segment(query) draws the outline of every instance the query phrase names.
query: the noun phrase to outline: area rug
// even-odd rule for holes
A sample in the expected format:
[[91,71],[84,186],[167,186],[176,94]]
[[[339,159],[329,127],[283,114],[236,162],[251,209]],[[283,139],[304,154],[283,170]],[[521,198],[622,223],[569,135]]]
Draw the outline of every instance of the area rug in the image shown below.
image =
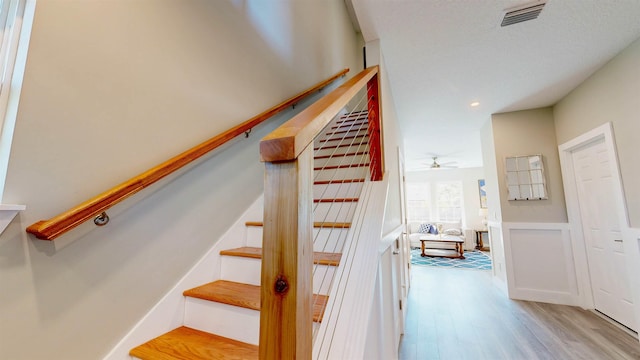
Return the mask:
[[458,259],[435,257],[420,257],[421,251],[420,249],[411,249],[411,262],[413,265],[441,267],[486,270],[491,270],[492,268],[490,256],[480,251],[475,250],[466,252],[464,253],[465,259]]

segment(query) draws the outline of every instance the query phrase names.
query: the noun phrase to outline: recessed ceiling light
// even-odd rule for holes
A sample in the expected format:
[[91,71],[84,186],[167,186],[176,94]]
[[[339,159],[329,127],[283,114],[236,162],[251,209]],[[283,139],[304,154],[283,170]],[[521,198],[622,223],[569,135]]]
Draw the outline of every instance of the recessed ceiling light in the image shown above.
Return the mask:
[[480,103],[476,101],[477,102],[473,102],[469,105],[472,107],[475,107],[480,105]]

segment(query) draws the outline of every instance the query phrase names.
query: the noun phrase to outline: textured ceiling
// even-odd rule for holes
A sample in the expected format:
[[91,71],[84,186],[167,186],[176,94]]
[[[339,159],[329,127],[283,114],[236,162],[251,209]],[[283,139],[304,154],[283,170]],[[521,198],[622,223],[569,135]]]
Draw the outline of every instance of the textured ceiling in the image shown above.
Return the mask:
[[[438,155],[441,162],[456,162],[459,167],[482,166],[479,130],[493,113],[528,109],[553,105],[633,41],[640,36],[640,0],[549,0],[538,19],[500,28],[504,10],[531,1],[497,0],[351,0],[365,41],[379,39],[395,102],[401,130],[405,143],[406,170],[418,170],[430,164],[432,155]],[[469,106],[474,100],[481,104],[474,108]]]

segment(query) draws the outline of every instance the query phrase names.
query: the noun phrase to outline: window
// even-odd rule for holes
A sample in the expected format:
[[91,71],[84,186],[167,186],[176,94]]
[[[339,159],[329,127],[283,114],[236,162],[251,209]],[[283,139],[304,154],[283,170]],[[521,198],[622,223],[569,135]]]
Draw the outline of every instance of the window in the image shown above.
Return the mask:
[[[458,181],[449,181],[447,182],[437,182],[433,183],[425,182],[406,183],[407,221],[410,222],[447,221],[461,221],[463,208],[462,199],[462,183]],[[431,194],[434,194],[433,199]]]
[[2,198],[15,122],[17,114],[18,101],[20,96],[25,65],[35,7],[35,0],[0,0],[0,198]]
[[459,221],[462,217],[462,186],[461,182],[440,182],[436,184],[436,196],[437,220],[442,221]]
[[407,217],[407,221],[412,222],[422,222],[431,221],[430,213],[431,213],[430,183],[407,183],[406,185]]

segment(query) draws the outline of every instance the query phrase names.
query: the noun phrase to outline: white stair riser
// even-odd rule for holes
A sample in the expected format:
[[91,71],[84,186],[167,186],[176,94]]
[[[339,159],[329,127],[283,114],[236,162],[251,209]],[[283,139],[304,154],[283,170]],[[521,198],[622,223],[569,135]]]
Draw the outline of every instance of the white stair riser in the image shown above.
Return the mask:
[[358,202],[344,202],[342,203],[314,203],[314,222],[351,222]]
[[369,170],[368,166],[363,167],[349,168],[344,168],[325,170],[318,170],[314,171],[314,181],[328,181],[335,180],[354,179],[358,179],[365,178]]
[[347,229],[331,228],[324,228],[322,229],[318,229],[314,235],[314,251],[320,252],[341,253],[345,243],[346,238],[348,233]]
[[[232,256],[222,256],[222,264],[221,279],[231,281],[255,285],[260,285],[261,273],[261,259]],[[317,294],[328,295],[330,289],[329,288],[336,266],[331,266],[314,264],[313,292]]]
[[368,128],[363,125],[357,125],[335,129],[326,129],[326,131],[316,139],[317,143],[323,140],[336,139],[341,139],[345,137],[360,136],[368,136]]
[[[313,237],[314,235],[314,251],[327,252],[341,252],[342,247],[346,238],[348,232],[348,228],[314,228]],[[262,247],[262,227],[248,227],[252,229],[247,233],[251,236],[247,238],[247,246],[254,247]]]
[[331,125],[327,128],[331,128],[335,126],[351,126],[351,124],[356,123],[362,123],[367,121],[368,117],[366,114],[362,115],[355,115],[354,113],[354,115],[343,118],[331,123]]
[[[260,313],[259,311],[200,299],[187,297],[185,308],[185,317],[184,326],[251,344],[258,345],[259,339],[259,333]],[[313,327],[313,331],[317,330],[319,324],[314,322]]]
[[[357,143],[368,142],[368,136],[359,137],[355,138],[343,138],[342,136],[338,137],[339,136],[335,136],[327,139],[319,139],[315,144],[315,148],[321,148],[329,146],[359,144]],[[344,134],[339,134],[342,135]]]
[[186,297],[184,325],[188,327],[244,342],[257,345],[259,340],[259,331],[260,315],[259,311],[244,308],[195,298]]
[[335,156],[330,158],[314,159],[314,168],[318,168],[322,167],[342,165],[346,165],[369,164],[369,154],[363,154],[362,155],[340,156]]
[[315,185],[313,186],[314,198],[318,199],[325,198],[323,199],[332,198],[358,198],[360,195],[362,190],[363,184],[362,182],[354,182],[352,183],[339,183],[329,184]]
[[369,150],[367,144],[357,144],[359,143],[354,144],[348,143],[350,145],[348,146],[333,148],[319,147],[321,146],[317,145],[313,148],[319,149],[314,151],[314,156],[325,156],[334,154],[343,154],[355,152],[360,152]]
[[247,229],[246,246],[253,247],[262,247],[262,238],[263,234],[262,227],[260,226],[248,226]]

